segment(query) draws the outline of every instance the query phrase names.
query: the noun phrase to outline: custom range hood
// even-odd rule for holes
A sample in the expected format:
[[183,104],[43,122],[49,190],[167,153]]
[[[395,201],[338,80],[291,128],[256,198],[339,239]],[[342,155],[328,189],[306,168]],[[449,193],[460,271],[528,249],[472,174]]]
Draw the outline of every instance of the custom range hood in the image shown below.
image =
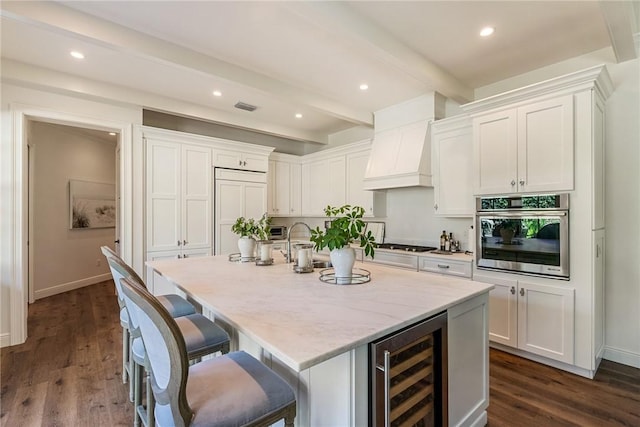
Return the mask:
[[445,98],[435,91],[420,97],[384,109],[374,113],[374,125],[375,129],[370,156],[364,180],[364,190],[379,190],[421,186],[432,187],[431,162],[430,124],[434,120],[444,117]]

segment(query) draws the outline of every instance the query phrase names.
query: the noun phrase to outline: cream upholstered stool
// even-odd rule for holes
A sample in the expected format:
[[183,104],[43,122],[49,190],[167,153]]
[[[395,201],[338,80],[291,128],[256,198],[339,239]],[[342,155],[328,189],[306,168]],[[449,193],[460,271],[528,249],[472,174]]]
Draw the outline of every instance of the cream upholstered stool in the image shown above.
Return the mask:
[[[229,352],[230,337],[226,331],[204,316],[197,313],[174,318],[176,323],[185,342],[189,359],[194,360],[206,355],[219,352],[223,354]],[[146,409],[142,404],[142,366],[148,374],[149,366],[147,361],[145,348],[140,337],[138,326],[138,321],[134,313],[127,309],[131,340],[130,366],[129,370],[133,386],[133,399],[136,410],[134,425],[138,426],[141,420],[146,426],[154,426],[153,396],[148,387],[147,394],[147,402]],[[120,258],[114,257],[107,258],[113,276],[118,279],[127,278],[141,287],[146,288],[137,274],[125,263]],[[152,296],[171,316],[166,305],[156,297]]]
[[137,319],[151,369],[151,385],[155,400],[155,422],[157,426],[204,426],[209,427],[268,426],[284,418],[285,427],[292,427],[296,413],[295,395],[291,387],[273,371],[243,351],[234,352],[189,366],[186,343],[176,322],[145,288],[128,279],[122,279],[122,288],[127,309]]

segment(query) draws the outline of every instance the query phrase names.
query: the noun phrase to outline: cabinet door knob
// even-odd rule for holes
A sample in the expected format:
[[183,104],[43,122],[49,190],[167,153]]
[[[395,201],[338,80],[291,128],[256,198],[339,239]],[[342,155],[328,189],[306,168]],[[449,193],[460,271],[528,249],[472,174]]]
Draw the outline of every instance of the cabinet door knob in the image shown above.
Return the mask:
[[177,246],[181,246],[181,242],[179,239],[177,242]]
[[517,181],[513,180],[511,182],[511,186],[515,186],[516,182]]
[[450,267],[449,265],[437,264],[438,268],[447,269],[451,268]]
[[438,204],[434,204],[434,209],[437,210],[438,210]]
[[510,290],[511,294],[515,294],[516,293],[515,286],[512,286]]
[[183,242],[183,246],[187,244],[188,242],[185,240],[181,241]]
[[177,256],[178,259],[181,259],[182,257],[179,253]]
[[185,254],[184,253],[183,258],[187,259],[185,258],[188,258],[188,256],[189,255]]
[[242,160],[239,160],[239,166],[242,166]]
[[526,289],[522,288],[520,290],[520,296],[524,296],[525,294],[525,290]]
[[519,182],[519,183],[522,187],[525,183],[525,182],[522,178]]

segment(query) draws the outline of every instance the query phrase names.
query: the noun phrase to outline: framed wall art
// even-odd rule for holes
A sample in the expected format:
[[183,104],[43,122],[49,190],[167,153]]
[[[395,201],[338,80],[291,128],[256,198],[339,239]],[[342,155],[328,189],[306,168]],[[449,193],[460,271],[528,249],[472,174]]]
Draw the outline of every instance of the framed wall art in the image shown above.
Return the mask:
[[116,224],[116,214],[115,185],[77,180],[69,180],[69,187],[70,215],[70,229],[114,228]]

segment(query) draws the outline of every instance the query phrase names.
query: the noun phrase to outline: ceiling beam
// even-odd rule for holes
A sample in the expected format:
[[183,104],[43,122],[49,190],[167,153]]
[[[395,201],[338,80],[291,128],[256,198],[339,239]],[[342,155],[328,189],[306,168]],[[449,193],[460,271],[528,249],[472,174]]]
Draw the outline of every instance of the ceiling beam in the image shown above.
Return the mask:
[[305,105],[321,113],[358,125],[373,126],[373,112],[352,108],[308,89],[292,85],[265,75],[200,53],[172,43],[149,36],[114,23],[109,22],[52,2],[2,2],[2,15],[62,34],[105,46],[117,51],[191,71],[215,76],[266,92],[279,99],[296,104]]
[[634,36],[638,31],[638,25],[636,21],[638,16],[631,1],[620,1],[600,0],[599,3],[608,31],[612,47],[618,63],[637,58],[638,54],[635,43]]
[[432,91],[438,92],[461,103],[465,103],[474,100],[474,91],[465,85],[441,68],[401,42],[384,30],[369,20],[358,14],[353,9],[343,2],[320,1],[306,2],[284,2],[282,7],[286,7],[311,24],[323,29],[332,34],[338,34],[344,42],[353,45],[358,49],[366,51],[369,55],[389,64],[402,71],[408,76],[421,82],[425,85],[425,92]]

